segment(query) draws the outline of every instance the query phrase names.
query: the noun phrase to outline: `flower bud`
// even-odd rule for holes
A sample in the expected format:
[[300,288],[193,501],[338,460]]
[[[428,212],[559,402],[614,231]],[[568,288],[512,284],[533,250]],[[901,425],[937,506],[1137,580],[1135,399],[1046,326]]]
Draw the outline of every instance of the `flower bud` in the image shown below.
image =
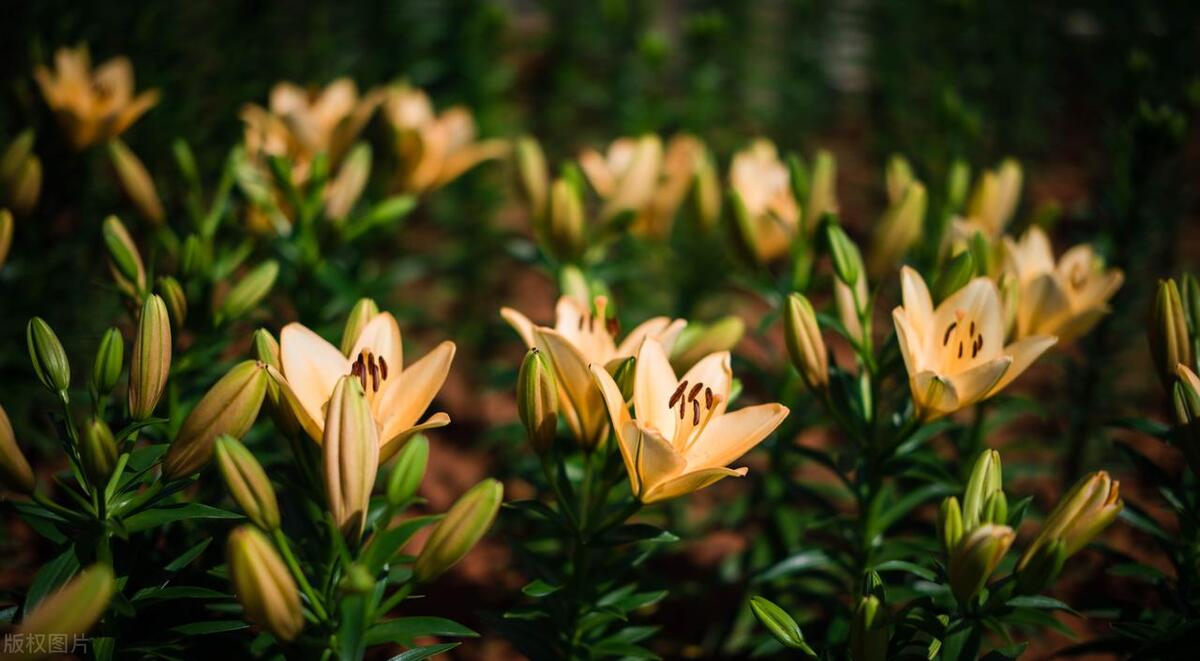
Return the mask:
[[708,324],[696,323],[689,323],[680,334],[671,351],[671,364],[682,373],[708,355],[733,349],[741,340],[745,331],[745,322],[737,315],[728,315]]
[[123,338],[119,330],[114,327],[108,329],[103,335],[99,344],[93,366],[91,386],[96,395],[106,395],[115,387],[123,368]]
[[228,567],[236,598],[242,606],[248,620],[264,628],[281,640],[289,641],[295,638],[305,626],[298,590],[295,581],[277,552],[263,533],[250,526],[243,525],[230,533],[227,544]]
[[[819,150],[816,155],[809,182],[807,203],[804,208],[805,220],[804,227],[810,234],[815,231],[822,217],[828,214],[836,214],[839,209],[836,194],[836,160],[832,153],[827,150]],[[847,281],[851,286],[854,282]]]
[[584,236],[585,221],[583,204],[580,192],[565,179],[561,178],[553,183],[550,190],[549,206],[541,225],[540,239],[546,252],[563,261],[573,261],[580,256],[584,248]]
[[347,538],[355,542],[361,537],[366,521],[370,498],[376,478],[379,456],[378,430],[361,384],[356,377],[349,375],[340,378],[335,386],[327,407],[322,447],[324,460],[324,479],[328,504],[334,520]]
[[276,496],[268,477],[260,464],[253,455],[240,441],[230,435],[220,435],[215,442],[215,454],[218,466],[224,481],[235,501],[253,523],[266,531],[273,531],[280,526],[280,516]]
[[182,286],[177,279],[171,276],[162,276],[157,279],[157,291],[167,305],[173,329],[177,332],[181,332],[185,326],[187,315],[187,298]]
[[613,378],[619,389],[625,401],[630,401],[633,395],[636,369],[636,358],[631,356],[620,359],[615,359],[606,365],[606,369]]
[[1064,540],[1060,539],[1051,543],[1040,546],[1032,554],[1029,560],[1023,565],[1019,565],[1015,572],[1016,584],[1016,593],[1021,594],[1037,594],[1048,588],[1059,575],[1066,560],[1066,546]]
[[933,292],[935,304],[944,300],[963,287],[975,276],[975,262],[971,253],[964,250],[953,257],[944,265],[934,281]]
[[0,268],[2,268],[11,249],[14,227],[14,221],[12,213],[7,209],[0,209]]
[[108,252],[110,272],[119,290],[132,298],[139,299],[147,286],[145,269],[138,249],[126,228],[116,216],[109,215],[102,224],[102,235]]
[[792,363],[810,389],[823,390],[829,383],[828,357],[827,350],[812,306],[808,299],[799,293],[792,293],[788,298],[784,314],[785,340]]
[[517,403],[518,413],[527,433],[527,438],[539,454],[546,453],[553,445],[557,429],[558,413],[558,395],[553,373],[545,359],[537,348],[532,348],[527,352],[520,369],[517,382]]
[[142,216],[157,226],[163,225],[165,214],[152,178],[142,162],[119,138],[114,138],[108,144],[110,157],[115,169],[119,183],[130,200]]
[[388,503],[393,507],[399,507],[415,497],[423,480],[428,462],[429,446],[428,440],[424,435],[418,434],[408,440],[398,454],[387,483],[386,495]]
[[39,317],[35,317],[27,324],[27,346],[33,367],[38,378],[45,387],[54,393],[64,393],[70,386],[70,367],[63,347],[57,336],[47,323]]
[[372,154],[369,144],[359,143],[349,153],[339,167],[337,175],[326,187],[324,208],[326,217],[337,224],[345,220],[361,197],[369,178],[372,165]]
[[[839,320],[849,337],[859,344],[864,342],[868,332],[863,325],[864,320],[860,315],[860,311],[865,314],[866,310],[859,307],[867,305],[869,296],[866,278],[859,278],[858,283],[852,288],[840,280],[834,280],[834,304]],[[870,322],[869,314],[864,321]]]
[[158,295],[150,295],[143,304],[131,355],[128,400],[130,415],[134,420],[144,420],[152,415],[165,389],[170,370],[172,354],[171,328],[166,304]]
[[16,635],[47,637],[53,635],[77,636],[86,633],[99,620],[106,609],[116,589],[116,584],[112,568],[104,563],[96,563],[84,569],[36,605],[15,630]]
[[[381,313],[374,299],[364,297],[358,300],[347,317],[342,336],[340,349],[344,355],[348,355],[357,341],[362,330],[372,319]],[[277,369],[279,365],[273,364]]]
[[32,494],[35,486],[35,477],[29,464],[16,442],[14,431],[4,409],[0,405],[0,485],[19,493]]
[[1172,399],[1177,427],[1174,438],[1175,443],[1183,453],[1194,473],[1200,474],[1200,378],[1188,367],[1182,364],[1177,367],[1178,379],[1174,386]]
[[962,209],[967,197],[971,176],[971,170],[967,162],[961,159],[957,159],[952,163],[947,176],[947,200],[950,210],[955,211]]
[[279,264],[274,260],[267,260],[253,269],[231,288],[215,311],[215,320],[218,324],[241,317],[254,309],[266,296],[273,286],[279,271]]
[[759,244],[759,235],[757,226],[750,214],[738,190],[729,190],[726,197],[729,208],[728,218],[729,217],[735,244],[740,255],[748,262],[752,264],[761,264],[767,261]]
[[31,157],[36,135],[32,129],[26,129],[10,142],[0,159],[0,186],[8,188],[19,174],[26,161]]
[[579,268],[573,265],[567,265],[561,269],[559,280],[559,288],[564,296],[570,296],[585,304],[593,299],[592,287],[587,278]]
[[851,625],[850,637],[851,657],[854,661],[886,661],[889,636],[886,608],[875,595],[862,597],[855,611]]
[[882,278],[898,265],[904,256],[921,235],[926,211],[927,199],[925,188],[920,182],[912,182],[902,195],[899,201],[892,204],[885,213],[872,238],[870,257],[869,272],[877,278]]
[[975,462],[964,493],[963,506],[963,523],[964,531],[968,533],[980,525],[985,501],[995,492],[1002,489],[1002,472],[999,452],[989,449],[980,454]]
[[218,436],[225,434],[240,438],[250,429],[256,419],[264,397],[269,378],[264,364],[256,361],[245,361],[235,366],[208,391],[183,422],[163,461],[163,474],[169,479],[177,479],[197,472],[211,460],[215,441]]
[[1022,556],[1017,566],[1018,571],[1024,569],[1043,548],[1061,540],[1064,545],[1064,557],[1068,558],[1080,550],[1113,521],[1124,506],[1119,497],[1119,482],[1112,480],[1104,470],[1086,476],[1079,481],[1046,518],[1038,534]]
[[[1191,272],[1183,273],[1180,286],[1181,301],[1193,338],[1200,334],[1200,282]],[[2,256],[0,256],[0,263],[2,263]]]
[[545,211],[549,175],[543,150],[536,139],[528,136],[524,136],[516,140],[514,152],[518,188],[533,218],[539,218]]
[[80,445],[79,449],[83,468],[93,486],[103,487],[111,476],[117,461],[118,449],[112,432],[107,424],[99,418],[93,418],[85,425],[79,438]]
[[987,524],[978,527],[959,541],[949,557],[948,573],[951,590],[960,604],[965,604],[980,592],[1010,547],[1015,537],[1013,530],[1007,526]]
[[180,263],[181,274],[186,278],[202,277],[206,275],[210,265],[211,259],[210,249],[198,235],[192,234],[186,237],[182,245]]
[[827,242],[833,262],[835,272],[839,280],[850,287],[855,287],[863,270],[862,258],[858,248],[841,227],[835,223],[829,223],[826,227]]
[[903,199],[910,184],[914,183],[916,180],[910,164],[904,156],[894,153],[889,159],[885,172],[885,183],[888,200],[890,205],[896,205]]
[[1007,498],[1005,494],[1002,490],[998,489],[989,495],[984,503],[981,513],[981,523],[989,523],[997,525],[1002,525],[1007,522],[1008,510]]
[[10,183],[8,194],[8,204],[15,213],[21,216],[28,216],[33,210],[40,194],[43,180],[43,169],[40,159],[35,155],[31,155],[25,162],[16,176]]
[[491,526],[498,512],[503,497],[503,486],[498,480],[485,479],[462,496],[436,525],[413,565],[414,578],[422,583],[431,581],[461,560],[478,542]]
[[805,641],[800,627],[788,613],[772,602],[761,596],[755,596],[750,599],[750,607],[755,616],[770,632],[773,637],[780,643],[790,648],[799,650],[811,657],[816,657],[815,653]]
[[1176,365],[1183,364],[1190,367],[1194,366],[1193,348],[1178,286],[1173,279],[1160,280],[1149,329],[1149,341],[1155,367],[1165,387],[1170,389],[1176,377]]
[[696,162],[693,186],[691,192],[691,197],[693,208],[700,225],[704,230],[709,231],[716,227],[720,218],[722,199],[722,193],[718,173],[711,156],[706,150],[702,150]]
[[957,497],[950,496],[944,499],[940,506],[938,516],[938,533],[944,551],[948,557],[963,535],[964,529],[961,510]]
[[[266,401],[269,413],[279,430],[286,436],[294,436],[300,429],[300,424],[279,385],[273,378],[267,378]],[[262,363],[277,370],[281,370],[280,346],[277,340],[269,331],[259,328],[252,336],[255,357]]]

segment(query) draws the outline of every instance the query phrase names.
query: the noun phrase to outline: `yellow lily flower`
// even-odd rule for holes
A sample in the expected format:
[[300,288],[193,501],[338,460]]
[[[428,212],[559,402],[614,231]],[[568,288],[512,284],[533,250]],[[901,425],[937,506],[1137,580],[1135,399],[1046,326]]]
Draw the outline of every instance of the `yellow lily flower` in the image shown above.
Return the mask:
[[506,307],[501,309],[501,315],[517,332],[529,348],[537,348],[547,356],[558,385],[560,411],[576,439],[585,448],[594,448],[604,440],[608,427],[608,419],[603,401],[588,372],[589,365],[605,366],[634,355],[645,340],[654,339],[663,346],[672,347],[686,324],[685,320],[672,320],[666,317],[655,317],[637,326],[618,344],[616,340],[617,327],[606,318],[607,297],[597,296],[594,301],[595,314],[583,303],[573,296],[563,296],[557,302],[555,328],[538,326],[520,312]]
[[450,417],[439,411],[417,424],[445,381],[456,349],[454,342],[445,341],[412,365],[404,367],[401,335],[396,319],[389,313],[376,314],[363,328],[347,354],[299,323],[287,324],[280,333],[280,371],[268,366],[269,373],[279,384],[294,415],[308,435],[318,443],[322,443],[327,407],[337,381],[346,374],[360,379],[379,433],[379,462],[383,463],[397,452],[413,434],[449,424]]
[[1050,240],[1042,230],[1036,226],[1028,229],[1018,242],[1005,237],[1006,268],[1018,281],[1015,337],[1020,338],[1035,335],[1056,335],[1064,343],[1070,342],[1087,333],[1109,310],[1107,303],[1123,282],[1123,273],[1118,269],[1105,269],[1103,261],[1087,243],[1075,246],[1062,255],[1056,264]]
[[969,240],[975,232],[981,232],[985,238],[994,240],[1000,237],[1013,216],[1019,201],[1023,178],[1022,168],[1015,159],[1006,159],[996,168],[982,172],[969,199],[965,217],[956,219],[953,226],[955,238],[962,241]]
[[581,151],[578,161],[591,186],[605,202],[601,217],[610,218],[624,211],[633,211],[637,214],[629,229],[638,235],[661,239],[670,234],[673,219],[689,191],[705,153],[704,144],[694,136],[679,133],[668,141],[665,150],[658,135],[646,135],[638,138],[624,137],[612,142],[604,155],[591,148]]
[[905,266],[901,272],[903,305],[894,309],[893,315],[898,341],[908,373],[914,403],[920,415],[927,421],[949,414],[992,396],[1023,372],[1039,356],[1057,341],[1057,337],[1034,335],[1005,346],[1004,317],[998,290],[994,282],[984,277],[976,277],[934,309],[928,287],[918,272]]
[[143,114],[159,102],[159,92],[153,89],[134,96],[134,72],[130,61],[124,57],[114,57],[92,70],[88,49],[84,46],[77,48],[59,48],[55,54],[54,70],[40,65],[34,70],[34,76],[48,105],[55,113],[72,146],[77,150],[82,150],[92,145],[119,136]]
[[764,263],[788,254],[791,243],[798,230],[800,219],[800,207],[793,194],[788,167],[779,159],[775,145],[767,139],[759,139],[734,155],[730,168],[730,186],[739,196],[751,224],[749,239],[757,257]]
[[643,502],[650,503],[669,499],[702,489],[728,476],[745,476],[747,468],[730,469],[726,465],[742,456],[775,430],[790,411],[785,406],[775,403],[746,407],[732,413],[726,413],[732,382],[729,352],[712,353],[690,369],[681,380],[676,377],[661,343],[654,339],[646,339],[642,344],[637,357],[632,398],[634,413],[632,417],[621,391],[606,369],[594,364],[589,368],[602,394],[629,476],[633,493]]
[[383,116],[395,132],[395,145],[402,162],[396,185],[397,190],[415,193],[424,193],[444,186],[483,161],[503,156],[508,150],[508,142],[501,140],[476,141],[476,128],[472,114],[463,106],[454,106],[437,115],[429,98],[423,90],[404,85],[390,87],[386,92],[383,107]]

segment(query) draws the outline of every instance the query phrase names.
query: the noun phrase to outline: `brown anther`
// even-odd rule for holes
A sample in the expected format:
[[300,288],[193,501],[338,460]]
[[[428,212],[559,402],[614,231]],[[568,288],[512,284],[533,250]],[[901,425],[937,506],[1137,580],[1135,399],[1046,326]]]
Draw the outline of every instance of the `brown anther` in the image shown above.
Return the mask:
[[378,393],[380,380],[379,375],[379,370],[377,365],[373,360],[369,364],[369,368],[372,384],[372,390]]
[[378,362],[380,374],[381,379],[386,380],[388,377],[388,367],[385,359],[379,355]]
[[700,405],[698,400],[693,399],[691,400],[693,407],[693,424],[694,426],[699,424],[700,416]]
[[962,358],[963,354],[963,343],[960,341],[958,344],[958,358]]
[[957,325],[957,321],[950,324],[946,330],[944,335],[943,346],[947,346],[951,334],[954,329]]
[[609,335],[616,337],[619,332],[619,321],[615,318],[611,318],[606,321],[606,329]]
[[714,396],[712,391],[710,387],[705,387],[705,402],[706,408],[711,409],[714,403]]
[[983,347],[984,339],[982,334],[981,333],[978,337],[978,344],[980,351]]
[[688,395],[688,401],[694,401],[697,395],[704,386],[703,382],[697,382],[690,391]]
[[679,384],[669,400],[669,407],[673,408],[678,400],[680,399],[684,391],[687,386],[687,381],[684,381]]
[[581,316],[579,322],[578,326],[578,330],[581,331],[584,329],[586,322],[587,324],[588,315],[584,314],[586,315]]
[[975,332],[975,323],[973,320],[970,325],[969,331],[969,335],[974,338]]

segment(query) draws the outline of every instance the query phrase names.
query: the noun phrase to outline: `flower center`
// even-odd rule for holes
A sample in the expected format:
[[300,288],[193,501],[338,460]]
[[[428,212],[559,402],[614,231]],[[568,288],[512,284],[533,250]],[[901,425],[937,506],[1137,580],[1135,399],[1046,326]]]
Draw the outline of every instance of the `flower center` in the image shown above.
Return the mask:
[[950,323],[943,332],[942,347],[947,351],[943,355],[948,358],[947,364],[951,365],[972,362],[984,347],[984,336],[981,329],[977,329],[975,320],[966,318],[965,312],[958,309],[955,313],[955,320]]
[[679,383],[668,402],[668,408],[674,413],[677,409],[679,421],[676,426],[673,444],[679,451],[684,451],[693,444],[713,416],[717,404],[719,400],[710,387],[699,381],[689,387],[689,382],[685,380]]
[[389,372],[388,365],[383,357],[374,355],[369,348],[361,350],[351,367],[351,375],[358,378],[369,401],[373,401],[383,384],[388,378]]

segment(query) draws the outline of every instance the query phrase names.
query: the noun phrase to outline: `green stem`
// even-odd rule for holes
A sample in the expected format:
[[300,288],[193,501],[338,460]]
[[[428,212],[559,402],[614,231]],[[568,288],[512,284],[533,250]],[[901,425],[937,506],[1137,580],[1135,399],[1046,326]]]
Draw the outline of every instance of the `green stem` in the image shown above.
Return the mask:
[[411,593],[415,586],[415,582],[409,581],[404,584],[375,610],[376,615],[385,615],[405,600]]
[[328,615],[316,593],[301,568],[286,537],[280,529],[276,528],[272,532],[272,536],[290,570],[299,583],[302,590],[310,602],[310,606],[319,619],[323,622],[329,619]]
[[549,461],[544,455],[541,459],[542,468],[546,479],[553,492],[561,512],[566,515],[570,522],[575,533],[578,534],[580,530],[580,524],[568,500],[563,493]]

